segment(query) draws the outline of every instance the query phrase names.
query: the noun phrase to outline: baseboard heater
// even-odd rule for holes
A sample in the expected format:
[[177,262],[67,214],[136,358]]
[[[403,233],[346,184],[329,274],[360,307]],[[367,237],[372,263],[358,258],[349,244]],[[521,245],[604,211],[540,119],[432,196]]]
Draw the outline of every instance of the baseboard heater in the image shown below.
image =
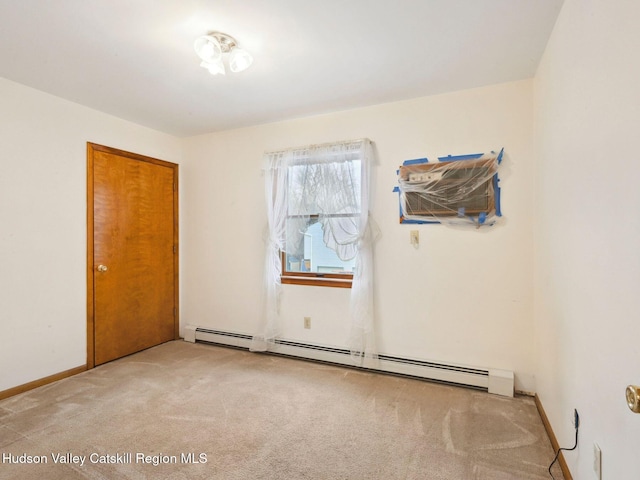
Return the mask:
[[[512,371],[497,369],[481,368],[441,363],[430,361],[380,354],[378,367],[374,370],[420,378],[445,383],[476,388],[500,395],[512,397],[514,393],[514,376]],[[284,355],[338,364],[356,368],[351,360],[350,351],[346,349],[315,344],[304,343],[282,339],[277,339],[274,345],[267,353]],[[209,329],[195,326],[186,325],[184,337],[185,341],[215,344],[245,349],[249,349],[251,344],[252,336],[246,334]]]

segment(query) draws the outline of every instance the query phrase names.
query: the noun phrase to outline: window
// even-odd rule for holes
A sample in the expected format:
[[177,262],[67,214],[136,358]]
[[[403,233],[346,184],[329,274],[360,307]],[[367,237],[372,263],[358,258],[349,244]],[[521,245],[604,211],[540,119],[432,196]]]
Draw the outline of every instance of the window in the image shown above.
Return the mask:
[[333,156],[323,159],[309,157],[298,163],[287,166],[287,183],[286,247],[282,252],[282,263],[281,282],[287,283],[350,288],[356,261],[355,257],[357,252],[352,242],[357,235],[361,209],[361,162],[355,154]]
[[264,168],[268,229],[265,248],[264,289],[262,314],[259,327],[252,341],[251,351],[266,351],[274,346],[282,331],[280,312],[280,298],[283,293],[282,283],[288,283],[350,287],[350,329],[347,341],[353,359],[357,364],[368,365],[377,358],[374,318],[373,286],[374,282],[373,247],[378,231],[369,211],[369,175],[373,159],[372,141],[365,139],[351,141],[311,146],[264,153]]

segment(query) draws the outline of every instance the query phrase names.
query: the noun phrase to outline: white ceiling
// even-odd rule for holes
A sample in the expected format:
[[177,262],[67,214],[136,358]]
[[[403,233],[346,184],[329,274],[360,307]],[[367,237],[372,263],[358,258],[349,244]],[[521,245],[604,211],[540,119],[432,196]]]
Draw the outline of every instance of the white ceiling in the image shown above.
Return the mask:
[[[221,130],[529,78],[533,77],[562,4],[560,0],[0,0],[0,76],[78,103],[180,137]],[[255,57],[253,66],[245,72],[214,77],[201,67],[193,48],[194,38],[214,30],[230,34]]]

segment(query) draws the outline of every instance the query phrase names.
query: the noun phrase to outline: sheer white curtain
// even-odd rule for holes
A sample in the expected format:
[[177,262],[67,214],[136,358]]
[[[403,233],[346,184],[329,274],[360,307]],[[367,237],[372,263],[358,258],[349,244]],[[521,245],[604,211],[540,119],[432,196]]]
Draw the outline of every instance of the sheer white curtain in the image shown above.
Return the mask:
[[354,141],[312,146],[265,154],[265,184],[268,218],[268,234],[265,253],[263,315],[259,332],[254,336],[251,350],[264,352],[280,336],[279,307],[281,288],[280,276],[282,269],[280,251],[298,255],[302,249],[304,232],[311,216],[316,216],[323,229],[324,243],[335,252],[341,260],[355,260],[350,305],[350,332],[349,345],[354,361],[359,364],[374,362],[377,358],[374,325],[373,292],[373,244],[376,234],[369,212],[370,167],[373,161],[371,141],[366,139]]

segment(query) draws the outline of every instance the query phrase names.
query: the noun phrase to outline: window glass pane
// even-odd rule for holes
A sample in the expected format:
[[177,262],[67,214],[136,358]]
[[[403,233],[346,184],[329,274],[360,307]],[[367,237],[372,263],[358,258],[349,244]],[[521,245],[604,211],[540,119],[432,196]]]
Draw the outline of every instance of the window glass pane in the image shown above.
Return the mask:
[[323,231],[321,224],[312,218],[308,223],[299,249],[294,253],[289,253],[285,254],[286,262],[285,270],[289,272],[308,272],[324,274],[330,273],[339,274],[352,274],[355,263],[355,259],[347,261],[340,260],[335,252],[324,244]]
[[[332,161],[301,161],[288,167],[287,192],[286,252],[283,270],[290,273],[303,272],[314,274],[352,275],[357,251],[354,245],[358,235],[357,223],[360,210],[361,192],[361,160],[344,156]],[[350,259],[341,261],[340,257]]]

